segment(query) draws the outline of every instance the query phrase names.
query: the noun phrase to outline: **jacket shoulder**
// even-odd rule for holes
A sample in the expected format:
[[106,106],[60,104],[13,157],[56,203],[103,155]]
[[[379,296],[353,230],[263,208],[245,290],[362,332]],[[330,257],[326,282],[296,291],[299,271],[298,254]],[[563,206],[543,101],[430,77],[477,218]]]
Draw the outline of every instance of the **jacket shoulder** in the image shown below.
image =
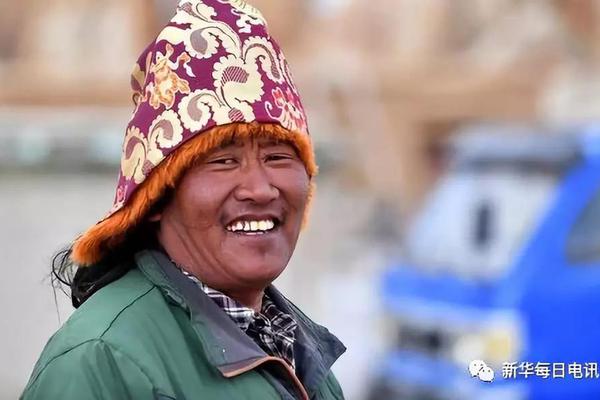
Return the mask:
[[134,360],[109,345],[100,339],[92,339],[78,345],[64,353],[53,358],[34,376],[29,381],[20,398],[22,400],[89,400],[139,398],[159,398],[151,379]]
[[164,301],[157,288],[137,269],[133,269],[120,279],[108,285],[97,292],[75,311],[60,329],[50,338],[34,368],[31,379],[33,379],[53,360],[84,344],[94,342],[105,337],[121,319],[131,320],[136,318],[139,312],[130,312],[136,309],[151,309],[156,302]]

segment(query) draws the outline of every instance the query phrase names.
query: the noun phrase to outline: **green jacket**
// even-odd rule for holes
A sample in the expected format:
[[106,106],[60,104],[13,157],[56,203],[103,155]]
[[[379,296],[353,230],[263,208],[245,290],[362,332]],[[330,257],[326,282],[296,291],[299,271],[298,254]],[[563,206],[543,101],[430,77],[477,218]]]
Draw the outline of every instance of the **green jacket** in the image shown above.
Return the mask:
[[137,266],[120,279],[101,289],[81,306],[49,341],[35,367],[21,398],[25,400],[148,399],[233,399],[343,399],[342,391],[329,367],[346,350],[340,341],[323,327],[314,323],[272,287],[268,288],[270,297],[284,311],[294,316],[298,324],[295,348],[296,374],[281,359],[269,356],[250,338],[208,297],[193,282],[178,271],[161,252],[147,250],[136,254]]

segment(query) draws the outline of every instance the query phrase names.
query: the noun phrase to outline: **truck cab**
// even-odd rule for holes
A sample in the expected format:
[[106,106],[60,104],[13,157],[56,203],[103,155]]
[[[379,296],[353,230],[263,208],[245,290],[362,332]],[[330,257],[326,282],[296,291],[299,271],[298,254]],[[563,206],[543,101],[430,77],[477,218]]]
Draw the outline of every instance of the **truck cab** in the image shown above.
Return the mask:
[[[392,328],[392,342],[375,375],[369,399],[398,399],[433,400],[458,399],[547,400],[571,398],[582,399],[600,399],[600,380],[593,371],[593,363],[600,363],[600,185],[600,131],[593,126],[550,132],[539,129],[507,126],[475,126],[457,135],[451,146],[450,166],[407,231],[400,259],[394,260],[384,272],[381,282],[382,300]],[[494,370],[494,381],[484,382],[469,375],[469,364],[474,360],[482,360]],[[552,367],[565,364],[565,377],[553,376]],[[569,371],[568,364],[579,363],[583,377]],[[518,371],[508,371],[505,363],[515,363]],[[541,373],[544,366],[550,367],[550,377]]]

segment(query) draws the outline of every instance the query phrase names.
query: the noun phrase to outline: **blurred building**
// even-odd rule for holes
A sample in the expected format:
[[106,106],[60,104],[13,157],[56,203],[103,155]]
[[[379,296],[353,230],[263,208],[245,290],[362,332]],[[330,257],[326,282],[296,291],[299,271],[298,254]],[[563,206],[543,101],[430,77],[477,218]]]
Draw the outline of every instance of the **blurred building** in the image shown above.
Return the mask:
[[[521,1],[507,0],[460,0],[449,2],[429,0],[305,0],[255,1],[254,5],[263,11],[287,53],[308,107],[317,139],[346,143],[348,181],[400,206],[400,210],[409,214],[415,209],[437,174],[443,160],[439,144],[451,129],[465,121],[487,119],[546,119],[559,121],[594,117],[600,114],[598,78],[600,22],[598,1],[590,0]],[[0,96],[2,106],[112,105],[127,106],[129,101],[128,74],[138,52],[168,18],[177,1],[137,0],[128,2],[85,0],[74,3],[63,0],[54,0],[40,8],[30,1],[3,3],[0,18],[0,70],[6,78]]]

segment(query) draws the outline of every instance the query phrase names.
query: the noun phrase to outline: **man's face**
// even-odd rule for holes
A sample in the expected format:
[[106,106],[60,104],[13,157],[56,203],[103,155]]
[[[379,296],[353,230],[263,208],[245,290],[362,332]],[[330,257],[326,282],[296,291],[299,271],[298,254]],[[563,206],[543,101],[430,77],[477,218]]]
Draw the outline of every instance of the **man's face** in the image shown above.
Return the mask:
[[239,140],[213,151],[187,171],[176,189],[174,196],[161,215],[159,240],[176,262],[180,263],[209,286],[221,291],[263,288],[272,282],[285,268],[294,250],[300,230],[309,191],[309,178],[302,161],[291,144],[267,139],[246,139]]

